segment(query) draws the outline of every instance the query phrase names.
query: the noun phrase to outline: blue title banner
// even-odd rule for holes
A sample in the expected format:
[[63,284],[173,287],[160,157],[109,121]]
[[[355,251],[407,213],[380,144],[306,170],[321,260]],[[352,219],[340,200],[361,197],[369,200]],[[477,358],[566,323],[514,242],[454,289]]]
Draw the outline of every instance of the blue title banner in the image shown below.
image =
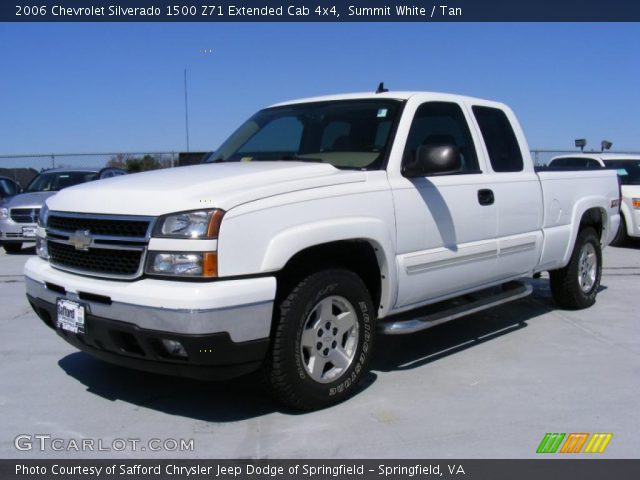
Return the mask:
[[330,1],[322,0],[212,0],[29,0],[1,0],[0,5],[0,21],[5,22],[375,22],[567,22],[640,22],[640,2],[627,0],[531,0],[527,1],[507,0],[363,0]]

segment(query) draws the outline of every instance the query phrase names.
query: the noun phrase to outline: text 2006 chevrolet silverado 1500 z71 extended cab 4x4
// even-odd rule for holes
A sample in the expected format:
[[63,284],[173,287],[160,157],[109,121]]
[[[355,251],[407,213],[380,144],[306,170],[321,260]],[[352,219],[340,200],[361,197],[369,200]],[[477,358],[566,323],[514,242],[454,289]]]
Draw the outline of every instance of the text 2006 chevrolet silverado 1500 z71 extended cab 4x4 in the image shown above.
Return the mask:
[[70,188],[49,199],[41,213],[37,247],[39,257],[29,260],[25,267],[28,300],[41,318],[69,343],[99,358],[138,369],[201,378],[237,375],[261,368],[273,393],[286,404],[305,410],[338,402],[354,392],[372,354],[376,329],[389,334],[409,333],[530,293],[530,286],[514,281],[541,271],[550,271],[553,296],[560,307],[583,308],[594,304],[602,269],[601,251],[618,229],[620,200],[615,171],[535,173],[523,132],[510,109],[499,103],[447,94],[390,92],[322,97],[276,105],[256,113],[219,148],[212,164],[151,172]]

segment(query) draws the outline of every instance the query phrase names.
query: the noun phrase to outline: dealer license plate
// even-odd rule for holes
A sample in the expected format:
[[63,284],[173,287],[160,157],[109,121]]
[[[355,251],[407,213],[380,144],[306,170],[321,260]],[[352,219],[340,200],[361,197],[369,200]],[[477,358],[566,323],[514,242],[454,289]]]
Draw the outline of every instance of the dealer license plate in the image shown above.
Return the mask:
[[36,236],[36,227],[22,227],[22,236],[26,238],[35,238]]
[[79,303],[65,299],[57,299],[57,324],[59,328],[75,333],[85,333],[85,307]]

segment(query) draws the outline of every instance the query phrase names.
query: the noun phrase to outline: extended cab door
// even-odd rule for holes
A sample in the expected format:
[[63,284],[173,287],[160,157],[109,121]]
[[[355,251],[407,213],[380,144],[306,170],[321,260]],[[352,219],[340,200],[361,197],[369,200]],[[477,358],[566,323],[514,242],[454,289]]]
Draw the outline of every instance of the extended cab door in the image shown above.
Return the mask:
[[506,280],[530,274],[539,262],[542,246],[543,201],[541,183],[534,169],[526,140],[514,114],[506,107],[497,108],[494,104],[471,104],[471,111],[483,139],[481,152],[486,156],[487,178],[494,193],[498,219],[497,237],[498,241],[498,252],[496,272],[496,280]]
[[464,106],[454,101],[426,101],[407,104],[395,143],[404,146],[402,152],[394,151],[395,156],[402,156],[400,163],[412,162],[420,145],[455,145],[462,155],[462,171],[447,175],[427,175],[416,178],[407,178],[395,169],[389,169],[389,179],[395,204],[397,235],[398,293],[395,309],[403,309],[444,298],[483,285],[495,277],[497,249],[497,212],[492,190],[481,165],[476,145],[479,141],[477,130],[469,128],[469,115]]

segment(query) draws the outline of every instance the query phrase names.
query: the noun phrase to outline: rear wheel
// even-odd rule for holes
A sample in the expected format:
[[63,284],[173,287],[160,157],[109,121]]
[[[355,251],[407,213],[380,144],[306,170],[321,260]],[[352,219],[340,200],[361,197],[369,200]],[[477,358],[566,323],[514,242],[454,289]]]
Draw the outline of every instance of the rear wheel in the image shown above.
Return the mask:
[[3,246],[6,252],[12,254],[18,253],[21,251],[22,247],[22,242],[5,242],[4,241]]
[[555,302],[562,307],[572,309],[582,309],[592,306],[595,302],[599,287],[602,273],[602,255],[600,243],[596,232],[593,228],[589,227],[579,232],[569,264],[564,268],[556,270],[550,272],[550,281],[552,294]]
[[626,222],[622,213],[620,215],[620,224],[616,235],[612,241],[610,245],[617,246],[621,246],[627,243],[628,239],[627,229]]
[[372,351],[374,336],[374,311],[369,292],[358,275],[346,270],[333,269],[311,274],[298,283],[280,304],[275,313],[275,327],[271,348],[265,363],[264,372],[268,387],[278,400],[291,407],[302,410],[311,410],[325,407],[340,402],[353,394],[367,366]]

